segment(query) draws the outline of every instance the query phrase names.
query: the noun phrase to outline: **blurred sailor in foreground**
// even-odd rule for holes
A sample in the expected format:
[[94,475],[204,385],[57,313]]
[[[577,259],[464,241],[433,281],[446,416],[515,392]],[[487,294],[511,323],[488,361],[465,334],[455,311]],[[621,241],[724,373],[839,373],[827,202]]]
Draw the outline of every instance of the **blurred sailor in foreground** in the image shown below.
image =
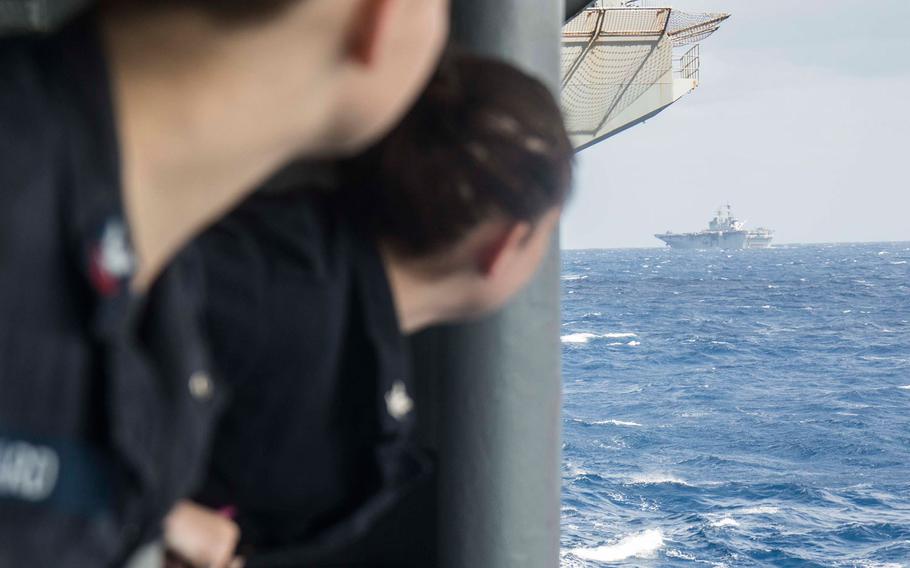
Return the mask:
[[[370,540],[365,534],[417,484],[432,462],[416,443],[412,430],[415,391],[404,336],[433,325],[477,317],[498,309],[527,283],[548,247],[570,184],[573,152],[557,104],[546,87],[507,64],[462,54],[444,64],[416,106],[392,135],[362,157],[344,164],[342,189],[320,194],[307,187],[275,195],[256,195],[197,241],[205,266],[207,298],[206,316],[216,365],[235,395],[218,429],[209,475],[197,499],[213,509],[207,522],[196,505],[185,504],[170,516],[170,539],[180,548],[217,551],[221,560],[237,529],[223,529],[224,539],[205,544],[208,535],[234,523],[215,510],[233,510],[242,533],[240,551],[272,566],[402,565],[398,547]],[[216,558],[191,558],[200,567]]]
[[447,0],[326,0],[188,1],[110,0],[50,36],[0,39],[0,567],[116,566],[159,531],[161,518],[197,481],[208,444],[211,422],[222,402],[221,390],[209,374],[210,362],[199,324],[200,291],[199,266],[191,253],[165,271],[169,260],[185,241],[223,213],[280,165],[295,156],[342,155],[361,149],[393,127],[430,76],[447,33]]

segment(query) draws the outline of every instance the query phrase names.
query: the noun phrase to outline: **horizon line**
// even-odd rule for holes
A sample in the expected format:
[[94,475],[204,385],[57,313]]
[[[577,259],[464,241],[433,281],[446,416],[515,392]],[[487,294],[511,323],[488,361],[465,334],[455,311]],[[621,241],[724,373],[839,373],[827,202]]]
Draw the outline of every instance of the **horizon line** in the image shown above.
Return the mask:
[[[910,244],[910,240],[883,241],[877,240],[870,241],[820,241],[798,242],[788,242],[773,244],[768,248],[776,248],[794,246],[833,245],[861,245],[884,244],[892,245],[897,244]],[[612,246],[590,247],[568,247],[560,246],[560,251],[610,250],[657,250],[670,249],[671,247],[664,245],[643,246]],[[703,250],[713,250],[711,249],[700,249]]]

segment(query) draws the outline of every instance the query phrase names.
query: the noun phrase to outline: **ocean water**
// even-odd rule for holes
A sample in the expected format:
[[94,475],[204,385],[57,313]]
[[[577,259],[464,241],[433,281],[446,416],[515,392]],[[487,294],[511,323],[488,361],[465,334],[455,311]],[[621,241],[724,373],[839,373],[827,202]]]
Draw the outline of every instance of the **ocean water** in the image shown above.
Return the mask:
[[564,435],[562,529],[562,567],[795,566],[886,568],[910,566],[910,243],[881,244],[779,247],[768,250],[722,251],[626,250],[565,252],[563,269]]

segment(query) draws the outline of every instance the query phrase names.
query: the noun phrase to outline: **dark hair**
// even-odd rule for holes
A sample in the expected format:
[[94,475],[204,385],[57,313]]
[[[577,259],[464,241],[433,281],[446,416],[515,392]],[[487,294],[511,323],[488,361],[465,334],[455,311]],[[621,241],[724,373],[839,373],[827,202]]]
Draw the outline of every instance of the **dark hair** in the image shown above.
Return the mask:
[[498,216],[517,221],[535,222],[554,206],[562,205],[570,190],[574,152],[566,132],[559,106],[546,85],[506,63],[465,53],[449,53],[413,109],[390,135],[362,156],[344,164],[344,207],[355,211],[357,222],[407,256],[418,257],[434,253],[458,241],[481,222]]

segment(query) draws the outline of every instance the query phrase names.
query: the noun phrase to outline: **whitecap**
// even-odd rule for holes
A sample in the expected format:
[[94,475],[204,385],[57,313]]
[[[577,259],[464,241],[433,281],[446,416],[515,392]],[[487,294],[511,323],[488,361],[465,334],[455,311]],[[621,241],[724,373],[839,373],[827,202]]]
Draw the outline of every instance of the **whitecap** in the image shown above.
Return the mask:
[[642,345],[641,344],[641,343],[637,341],[630,341],[627,345],[633,347]]
[[600,337],[598,335],[590,333],[576,333],[562,336],[561,339],[562,343],[567,344],[585,344],[589,343],[593,339]]
[[612,333],[598,334],[587,332],[582,332],[560,336],[562,343],[577,344],[586,344],[595,339],[621,339],[638,337],[637,334],[628,332],[616,332]]
[[638,534],[626,536],[614,544],[593,548],[580,548],[572,549],[570,553],[580,559],[599,562],[616,562],[633,558],[644,558],[653,557],[658,550],[664,546],[664,535],[659,529],[651,529]]
[[719,528],[732,527],[739,526],[739,523],[734,519],[730,517],[723,517],[725,518],[711,522],[710,525],[715,528]]
[[642,424],[635,422],[630,421],[614,420],[603,420],[590,423],[596,425],[609,425],[627,427],[642,427]]
[[650,485],[671,484],[692,487],[689,483],[673,475],[653,474],[642,474],[631,478],[628,484],[637,485]]
[[562,281],[568,281],[566,282],[577,281],[587,280],[590,277],[586,275],[574,275],[570,274],[568,275],[564,275],[561,277]]
[[697,557],[693,555],[679,550],[673,549],[668,549],[665,553],[666,556],[670,558],[678,558],[683,560],[692,561],[696,561]]
[[758,506],[747,508],[737,511],[738,514],[745,515],[768,515],[780,513],[780,509],[778,507],[770,506]]
[[893,261],[888,264],[892,265],[906,265],[907,263],[907,261]]
[[898,387],[899,389],[906,390],[910,390],[910,385],[904,385],[906,386],[902,386]]
[[572,478],[576,478],[584,477],[592,475],[590,471],[579,467],[575,467],[568,473]]
[[705,411],[694,411],[690,412],[684,412],[676,415],[682,418],[701,418],[710,415],[712,413]]

